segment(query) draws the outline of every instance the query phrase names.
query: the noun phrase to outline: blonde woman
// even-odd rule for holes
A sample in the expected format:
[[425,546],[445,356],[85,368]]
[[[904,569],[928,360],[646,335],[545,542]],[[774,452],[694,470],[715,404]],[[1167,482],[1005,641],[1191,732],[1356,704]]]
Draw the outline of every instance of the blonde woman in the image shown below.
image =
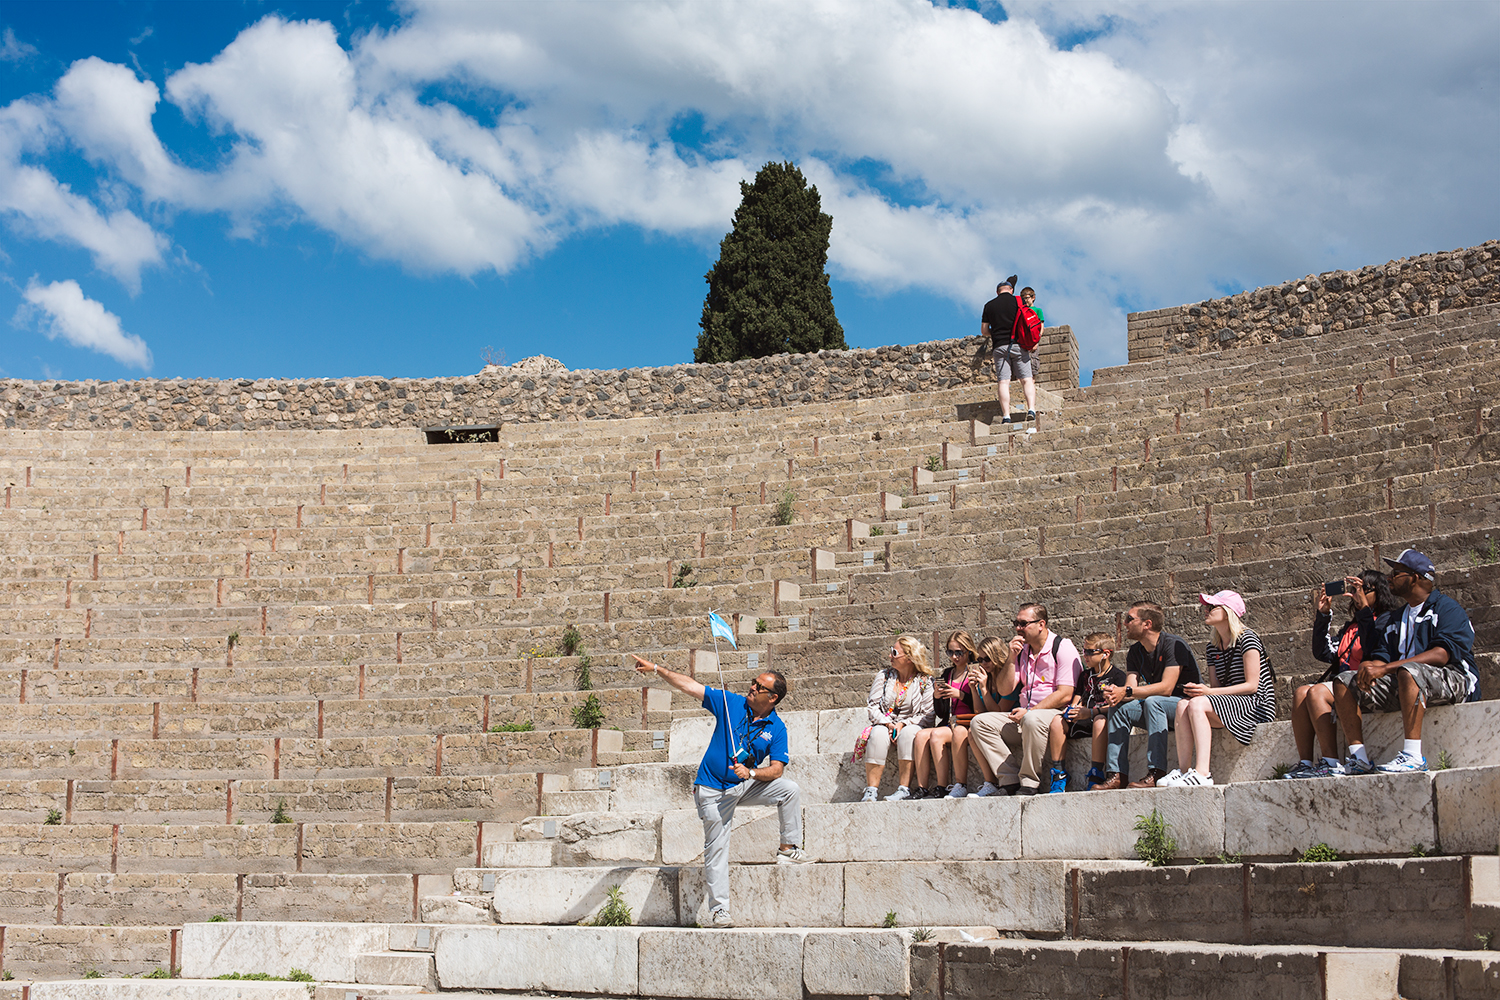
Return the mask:
[[[944,646],[949,665],[934,683],[936,725],[917,731],[914,742],[915,779],[918,785],[912,792],[912,799],[948,797],[951,789],[948,779],[951,766],[953,779],[963,791],[955,793],[956,797],[965,796],[968,767],[968,726],[977,710],[980,689],[986,678],[986,662],[982,660],[969,633],[962,629],[952,633]],[[935,775],[931,787],[923,787],[929,773]]]
[[[979,688],[975,714],[1008,711],[1018,705],[1016,672],[1009,642],[998,637],[988,637],[980,642],[978,652],[986,672],[985,682]],[[983,782],[977,791],[969,793],[963,785],[955,786],[950,793],[951,798],[988,797],[1000,793],[995,773],[983,754],[976,750],[972,755],[979,765]],[[963,751],[967,754],[971,741],[966,741]]]
[[931,726],[935,718],[933,672],[925,646],[914,636],[903,634],[896,639],[890,650],[890,664],[876,674],[872,682],[867,707],[870,724],[857,740],[853,760],[865,762],[866,786],[861,801],[870,802],[878,799],[878,786],[892,744],[897,747],[899,788],[886,799],[892,801],[909,798],[915,738],[922,729]]
[[1242,745],[1250,743],[1258,723],[1274,721],[1276,711],[1273,668],[1259,636],[1242,621],[1246,609],[1241,595],[1226,589],[1211,596],[1199,594],[1200,603],[1208,609],[1204,621],[1213,631],[1206,650],[1207,665],[1215,686],[1191,683],[1184,685],[1184,696],[1177,705],[1175,724],[1179,767],[1190,760],[1193,764],[1185,773],[1175,770],[1157,781],[1157,787],[1185,787],[1214,785],[1210,769],[1211,728],[1227,728]]

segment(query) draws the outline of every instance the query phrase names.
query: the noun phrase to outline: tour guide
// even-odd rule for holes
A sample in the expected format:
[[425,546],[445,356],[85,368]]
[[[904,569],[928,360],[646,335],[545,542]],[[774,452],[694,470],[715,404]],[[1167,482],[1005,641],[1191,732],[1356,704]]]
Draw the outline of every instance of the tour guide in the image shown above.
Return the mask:
[[688,676],[665,669],[635,655],[637,671],[658,675],[674,688],[697,700],[715,716],[715,729],[695,779],[694,798],[705,833],[704,868],[713,928],[734,926],[728,907],[729,878],[728,871],[729,839],[736,805],[777,805],[779,815],[781,843],[775,859],[778,864],[802,864],[810,860],[800,848],[801,833],[800,788],[782,773],[789,760],[787,728],[773,709],[783,701],[787,690],[785,678],[777,671],[763,672],[750,685],[748,697],[706,687]]

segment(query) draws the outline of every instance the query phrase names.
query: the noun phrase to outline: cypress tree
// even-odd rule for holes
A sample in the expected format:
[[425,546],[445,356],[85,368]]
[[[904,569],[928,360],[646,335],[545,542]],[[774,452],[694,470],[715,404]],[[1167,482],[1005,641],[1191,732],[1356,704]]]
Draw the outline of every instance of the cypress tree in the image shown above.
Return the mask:
[[733,228],[721,242],[720,259],[706,277],[709,287],[702,314],[695,363],[716,363],[783,353],[806,353],[829,349],[847,349],[843,331],[835,315],[828,277],[825,270],[833,218],[822,211],[819,194],[794,164],[772,162],[759,169],[753,184],[741,181],[742,201],[734,216]]

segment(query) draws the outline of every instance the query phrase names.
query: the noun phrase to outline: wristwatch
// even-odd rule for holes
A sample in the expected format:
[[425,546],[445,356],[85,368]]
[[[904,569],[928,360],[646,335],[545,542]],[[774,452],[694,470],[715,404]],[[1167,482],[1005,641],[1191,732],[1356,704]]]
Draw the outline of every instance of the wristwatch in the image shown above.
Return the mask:
[[1133,687],[1129,686],[1125,686],[1125,692],[1127,699],[1133,698]]
[[749,771],[750,778],[755,781],[757,777],[757,770],[752,767]]

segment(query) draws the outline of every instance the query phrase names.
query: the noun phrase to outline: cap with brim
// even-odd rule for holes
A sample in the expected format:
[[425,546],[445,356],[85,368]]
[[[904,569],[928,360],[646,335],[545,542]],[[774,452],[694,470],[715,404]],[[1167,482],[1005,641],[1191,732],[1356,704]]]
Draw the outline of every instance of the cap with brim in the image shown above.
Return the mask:
[[1238,593],[1231,590],[1223,590],[1213,595],[1199,594],[1200,603],[1206,606],[1221,606],[1234,611],[1237,616],[1243,618],[1245,614],[1245,604],[1243,599]]
[[1401,553],[1396,559],[1382,558],[1392,568],[1404,568],[1428,580],[1433,580],[1435,576],[1435,566],[1425,554],[1417,550],[1409,548]]

